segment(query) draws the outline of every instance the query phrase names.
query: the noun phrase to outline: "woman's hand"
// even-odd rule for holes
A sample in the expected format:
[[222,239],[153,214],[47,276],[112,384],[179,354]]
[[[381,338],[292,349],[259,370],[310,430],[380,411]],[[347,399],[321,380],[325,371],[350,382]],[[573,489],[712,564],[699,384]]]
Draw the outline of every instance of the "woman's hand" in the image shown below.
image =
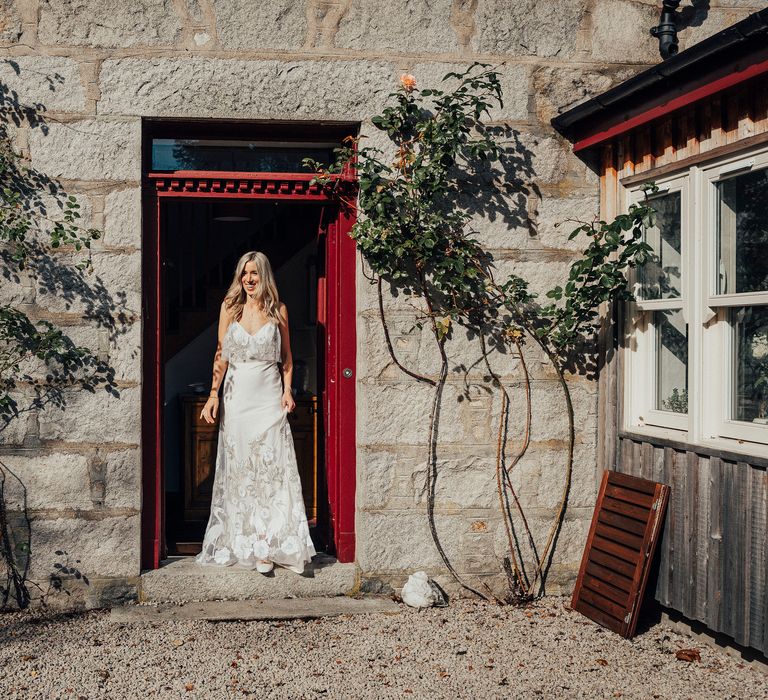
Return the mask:
[[208,423],[214,423],[218,414],[219,400],[218,396],[210,396],[208,399],[201,412],[200,417]]
[[293,398],[292,392],[288,389],[283,393],[281,403],[283,408],[289,413],[293,412],[296,404]]

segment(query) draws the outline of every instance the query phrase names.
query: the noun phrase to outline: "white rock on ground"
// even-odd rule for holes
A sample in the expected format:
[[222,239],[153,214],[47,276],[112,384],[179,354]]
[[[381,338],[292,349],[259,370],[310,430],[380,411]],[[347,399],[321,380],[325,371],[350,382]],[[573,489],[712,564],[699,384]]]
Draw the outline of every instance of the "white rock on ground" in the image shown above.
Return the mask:
[[[290,622],[222,622],[192,621],[115,624],[106,612],[63,615],[11,614],[0,617],[0,696],[7,699],[66,698],[200,698],[211,699],[253,696],[259,698],[554,698],[691,699],[765,698],[768,678],[762,671],[657,624],[632,641],[624,640],[569,610],[565,599],[552,598],[526,608],[504,607],[458,600],[449,607],[417,611],[401,606],[400,611]],[[676,660],[676,650],[698,646],[702,662],[689,663]]]

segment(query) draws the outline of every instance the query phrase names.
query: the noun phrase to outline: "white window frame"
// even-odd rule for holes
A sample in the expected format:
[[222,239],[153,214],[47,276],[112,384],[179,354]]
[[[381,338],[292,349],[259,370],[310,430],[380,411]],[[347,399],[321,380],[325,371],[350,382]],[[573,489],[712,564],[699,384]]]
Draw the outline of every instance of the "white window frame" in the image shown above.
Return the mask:
[[732,328],[729,322],[730,309],[746,306],[768,306],[768,291],[760,292],[717,294],[717,209],[716,184],[748,172],[768,169],[768,148],[759,150],[721,160],[701,168],[701,210],[707,237],[706,245],[702,247],[704,255],[702,269],[706,271],[702,292],[706,299],[706,307],[703,311],[704,319],[709,320],[703,328],[704,365],[709,369],[716,370],[707,380],[702,376],[700,388],[704,401],[712,408],[703,412],[702,437],[710,439],[729,438],[742,442],[768,444],[768,427],[731,419],[733,376],[735,370],[734,343]]
[[[629,409],[627,413],[635,425],[664,430],[688,431],[691,412],[684,414],[656,409],[656,350],[653,317],[655,311],[681,310],[684,319],[688,324],[688,282],[690,266],[688,262],[689,247],[687,241],[690,217],[690,195],[687,175],[676,174],[665,178],[661,178],[655,183],[659,190],[656,194],[661,195],[679,192],[681,196],[681,282],[680,297],[660,299],[641,299],[641,283],[637,274],[631,274],[630,280],[636,301],[630,305],[629,317],[631,326],[627,331],[631,334],[632,348],[625,384]],[[628,191],[628,205],[642,203],[645,199],[644,188],[640,185]],[[655,381],[648,381],[651,376]]]
[[[627,305],[624,357],[624,430],[753,455],[768,456],[768,426],[731,420],[733,375],[735,371],[734,340],[728,314],[732,308],[746,306],[768,306],[768,292],[717,294],[717,182],[748,172],[768,168],[768,145],[731,155],[656,178],[650,177],[662,192],[681,191],[681,303],[667,299],[640,299]],[[688,414],[656,410],[655,346],[652,319],[653,311],[681,308],[688,327]],[[620,192],[625,208],[644,199],[642,185],[634,185]],[[635,296],[640,292],[637,276],[630,279]]]

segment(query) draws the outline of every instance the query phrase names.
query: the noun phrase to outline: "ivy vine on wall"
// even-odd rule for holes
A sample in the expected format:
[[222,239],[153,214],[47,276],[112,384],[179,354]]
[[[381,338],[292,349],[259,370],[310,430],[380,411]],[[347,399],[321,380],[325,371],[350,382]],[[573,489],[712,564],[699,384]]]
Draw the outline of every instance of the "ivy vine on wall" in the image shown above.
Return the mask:
[[[487,196],[489,213],[512,197],[533,192],[523,180],[532,174],[530,154],[521,153],[520,139],[512,138],[513,147],[504,146],[498,129],[484,124],[494,107],[503,105],[499,75],[489,66],[475,63],[463,72],[449,72],[443,79],[452,89],[417,89],[414,77],[402,75],[400,88],[390,94],[390,105],[370,121],[389,138],[391,150],[366,146],[359,138],[345,142],[330,167],[308,159],[305,163],[316,172],[315,180],[334,192],[344,206],[357,207],[360,215],[351,233],[370,270],[370,282],[376,285],[385,340],[391,359],[404,374],[434,389],[427,424],[427,513],[432,538],[446,568],[462,587],[484,598],[496,597],[487,586],[471,586],[456,570],[444,548],[435,523],[435,495],[439,472],[439,428],[444,389],[449,372],[448,346],[463,328],[468,339],[477,341],[489,376],[500,394],[501,405],[496,448],[496,486],[508,544],[503,566],[508,582],[507,601],[525,601],[542,593],[551,555],[566,512],[574,459],[574,410],[566,374],[594,366],[594,341],[604,303],[632,299],[626,279],[628,270],[646,261],[650,251],[642,236],[654,213],[647,204],[636,205],[612,221],[578,222],[569,239],[585,240],[584,250],[571,265],[568,276],[539,300],[525,279],[514,274],[498,278],[492,255],[481,245],[471,227],[476,197]],[[537,545],[511,475],[530,446],[532,417],[531,380],[525,357],[530,346],[542,351],[557,375],[568,420],[567,465],[562,476],[562,494],[543,547]],[[423,375],[400,359],[393,345],[383,298],[383,281],[397,294],[406,294],[422,302],[414,311],[414,326],[429,328],[440,363],[436,376]],[[492,368],[489,357],[494,351],[518,362],[523,374],[523,438],[512,455],[508,455],[508,428],[511,401],[510,390]],[[527,560],[520,543],[521,535],[528,545]],[[493,176],[496,165],[506,177]]]

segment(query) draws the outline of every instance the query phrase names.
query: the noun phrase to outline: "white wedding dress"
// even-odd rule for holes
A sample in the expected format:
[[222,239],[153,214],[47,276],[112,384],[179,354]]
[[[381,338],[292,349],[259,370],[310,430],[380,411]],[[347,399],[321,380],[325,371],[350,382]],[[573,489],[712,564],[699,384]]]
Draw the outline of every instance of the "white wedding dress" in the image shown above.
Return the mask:
[[223,385],[223,396],[210,518],[205,532],[202,550],[196,560],[203,564],[238,565],[254,568],[258,560],[268,560],[300,573],[315,553],[308,526],[292,437],[286,411],[281,406],[282,385],[278,364],[280,360],[280,332],[277,324],[269,322],[251,336],[236,320],[228,328],[222,343],[222,358],[229,362]]

